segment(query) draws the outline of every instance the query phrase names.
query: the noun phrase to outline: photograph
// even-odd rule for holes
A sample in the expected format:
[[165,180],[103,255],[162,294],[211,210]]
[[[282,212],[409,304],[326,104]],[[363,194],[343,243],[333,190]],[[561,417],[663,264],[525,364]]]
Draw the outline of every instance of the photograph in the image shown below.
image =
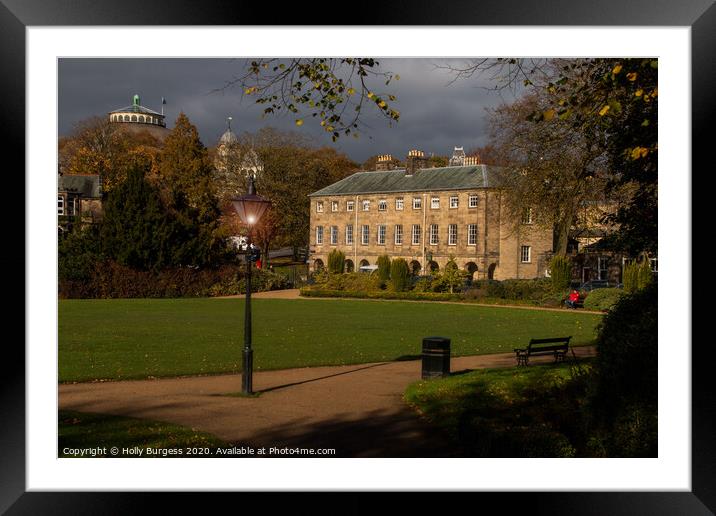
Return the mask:
[[514,457],[629,458],[658,457],[657,337],[658,265],[658,57],[503,57],[458,58],[296,57],[190,58],[59,58],[57,65],[58,113],[57,144],[58,458],[280,458]]
[[184,513],[205,494],[341,493],[349,515],[372,511],[371,492],[465,493],[545,514],[710,514],[716,503],[712,467],[716,458],[707,347],[692,345],[692,172],[708,150],[708,114],[713,112],[711,64],[716,10],[693,0],[679,10],[576,3],[563,12],[550,8],[474,10],[385,11],[385,17],[355,15],[356,25],[305,25],[307,18],[246,21],[263,10],[251,5],[240,14],[214,3],[184,11],[114,4],[114,12],[34,1],[1,0],[3,87],[8,150],[25,148],[24,162],[25,280],[25,349],[7,356],[0,514],[142,513],[150,492],[195,493],[175,497]]

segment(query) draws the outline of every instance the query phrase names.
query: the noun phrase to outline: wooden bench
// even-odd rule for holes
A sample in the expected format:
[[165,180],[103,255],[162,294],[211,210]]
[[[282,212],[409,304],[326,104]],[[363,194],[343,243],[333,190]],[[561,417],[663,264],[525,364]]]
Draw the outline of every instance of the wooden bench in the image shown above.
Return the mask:
[[518,365],[528,365],[529,356],[533,355],[548,354],[553,354],[555,358],[555,362],[562,362],[569,348],[569,343],[572,337],[568,337],[541,339],[531,339],[527,348],[514,348]]

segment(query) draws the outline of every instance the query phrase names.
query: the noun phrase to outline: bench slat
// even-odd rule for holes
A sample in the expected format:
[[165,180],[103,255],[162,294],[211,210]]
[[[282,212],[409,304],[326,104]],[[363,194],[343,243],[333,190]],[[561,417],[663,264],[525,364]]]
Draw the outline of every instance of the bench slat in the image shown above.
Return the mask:
[[530,344],[554,343],[561,342],[567,342],[567,343],[571,340],[571,336],[567,337],[558,338],[538,339],[532,339],[530,340]]

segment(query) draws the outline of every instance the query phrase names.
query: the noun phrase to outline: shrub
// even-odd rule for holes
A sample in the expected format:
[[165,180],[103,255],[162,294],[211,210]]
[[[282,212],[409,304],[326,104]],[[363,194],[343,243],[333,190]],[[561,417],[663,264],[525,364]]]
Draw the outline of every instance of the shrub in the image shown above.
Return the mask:
[[571,281],[572,264],[570,258],[565,256],[555,255],[550,262],[550,271],[552,287],[553,291],[560,292],[569,288]]
[[390,267],[391,261],[389,255],[383,255],[378,258],[377,263],[378,267],[377,271],[379,279],[383,282],[389,281],[390,273]]
[[433,278],[432,276],[422,276],[416,278],[413,284],[413,292],[432,292],[432,288]]
[[624,264],[623,275],[623,287],[625,292],[630,294],[636,292],[638,289],[638,265],[635,261],[631,261]]
[[451,293],[461,288],[464,280],[469,274],[465,271],[459,269],[453,257],[451,256],[444,269],[442,272],[436,275],[437,281],[433,283],[433,289],[436,291],[447,291]]
[[597,340],[597,376],[596,389],[592,399],[591,410],[597,428],[603,437],[603,444],[609,456],[622,456],[633,453],[643,456],[655,456],[657,448],[656,435],[657,407],[657,379],[658,305],[657,284],[653,282],[645,288],[633,294],[622,296],[604,318],[600,325]]
[[300,296],[311,297],[342,298],[377,299],[418,300],[445,301],[456,301],[460,300],[459,294],[408,291],[402,292],[384,291],[380,290],[374,291],[352,291],[330,290],[311,288],[304,288],[300,289]]
[[328,256],[328,269],[330,273],[335,274],[341,274],[344,272],[345,262],[345,254],[341,251],[335,248]]
[[392,289],[397,292],[405,291],[408,285],[410,273],[407,261],[401,258],[399,258],[392,261],[390,271],[390,278]]
[[[59,297],[64,299],[69,298],[153,298],[200,297],[244,294],[246,286],[244,268],[237,265],[227,265],[214,269],[200,269],[192,267],[180,267],[164,269],[158,272],[134,270],[126,266],[108,260],[95,263],[90,278],[84,281],[72,280],[59,280]],[[286,275],[257,269],[252,272],[252,292],[288,288],[288,279]]]
[[584,301],[584,308],[591,310],[607,311],[613,307],[624,294],[623,289],[613,288],[605,288],[603,289],[596,289],[588,294]]
[[638,269],[637,276],[637,288],[640,290],[645,288],[652,283],[653,279],[653,274],[648,260],[644,260],[641,264]]

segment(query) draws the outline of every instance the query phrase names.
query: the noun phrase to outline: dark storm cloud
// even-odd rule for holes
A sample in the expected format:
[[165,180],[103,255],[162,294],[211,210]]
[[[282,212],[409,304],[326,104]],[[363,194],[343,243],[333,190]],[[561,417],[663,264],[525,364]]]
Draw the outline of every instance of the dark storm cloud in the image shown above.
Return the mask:
[[502,100],[496,93],[480,88],[489,84],[476,78],[448,84],[453,76],[436,66],[445,65],[446,60],[430,59],[380,59],[381,69],[400,74],[400,80],[388,86],[379,83],[374,87],[378,93],[392,93],[398,97],[393,106],[401,112],[400,121],[389,127],[387,120],[372,110],[366,111],[364,130],[360,138],[342,137],[336,144],[307,115],[305,124],[299,130],[295,125],[295,117],[261,117],[262,109],[250,99],[242,97],[239,88],[221,88],[241,71],[243,60],[221,59],[60,59],[59,68],[59,135],[67,135],[76,123],[92,116],[104,116],[110,111],[129,105],[134,94],[138,93],[144,106],[160,112],[162,96],[166,98],[167,125],[171,128],[177,115],[183,110],[198,129],[206,146],[213,146],[226,128],[226,116],[233,116],[232,128],[237,132],[254,132],[262,127],[271,126],[286,130],[296,130],[312,136],[316,144],[334,146],[359,163],[375,154],[389,153],[401,158],[412,148],[439,155],[450,155],[454,146],[463,146],[467,149],[485,143],[487,135],[485,109],[496,105]]

